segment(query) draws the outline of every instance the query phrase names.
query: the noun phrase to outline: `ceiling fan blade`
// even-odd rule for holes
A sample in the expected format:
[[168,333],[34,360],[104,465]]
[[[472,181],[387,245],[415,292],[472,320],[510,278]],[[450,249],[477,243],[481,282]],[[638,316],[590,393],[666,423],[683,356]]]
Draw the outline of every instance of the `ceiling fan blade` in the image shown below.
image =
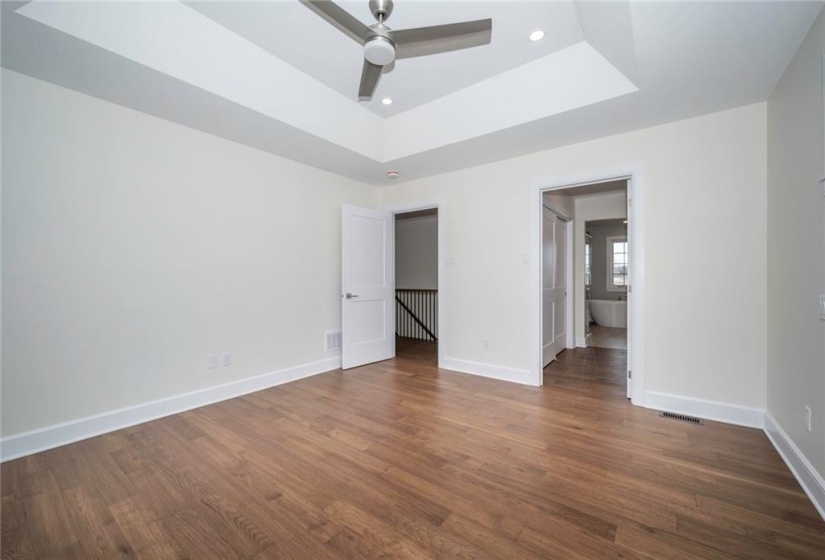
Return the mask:
[[492,19],[474,21],[419,28],[392,31],[392,39],[396,46],[396,58],[409,58],[446,52],[488,44],[491,40]]
[[328,22],[357,42],[362,43],[372,33],[369,27],[360,21],[338,5],[328,0],[299,0],[305,5]]
[[383,71],[383,66],[373,64],[366,60],[365,59],[359,89],[359,100],[366,101],[371,100]]

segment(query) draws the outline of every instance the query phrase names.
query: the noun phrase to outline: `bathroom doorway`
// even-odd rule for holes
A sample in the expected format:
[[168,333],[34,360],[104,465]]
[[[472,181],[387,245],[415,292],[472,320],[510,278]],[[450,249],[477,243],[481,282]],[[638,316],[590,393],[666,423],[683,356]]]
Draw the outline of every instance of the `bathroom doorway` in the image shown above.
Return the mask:
[[627,235],[627,220],[623,218],[593,220],[585,222],[585,256],[584,267],[585,315],[584,319],[586,332],[585,345],[591,347],[627,350],[627,293],[629,265],[629,255]]
[[[633,337],[634,316],[633,287],[634,260],[633,215],[631,211],[633,176],[629,174],[623,177],[542,189],[538,193],[543,212],[548,207],[561,210],[569,220],[571,249],[567,264],[571,277],[567,284],[571,309],[568,327],[570,333],[566,347],[548,367],[544,351],[546,339],[546,322],[544,307],[540,307],[539,333],[542,346],[540,383],[555,383],[575,372],[574,377],[588,383],[587,376],[592,376],[595,382],[604,371],[603,364],[611,363],[610,385],[631,398],[634,385],[641,388],[636,379],[631,380],[632,366],[642,346]],[[543,297],[546,283],[541,257],[537,272],[539,287],[538,294]],[[536,226],[538,238],[542,242],[543,221]],[[561,377],[554,381],[554,372]]]

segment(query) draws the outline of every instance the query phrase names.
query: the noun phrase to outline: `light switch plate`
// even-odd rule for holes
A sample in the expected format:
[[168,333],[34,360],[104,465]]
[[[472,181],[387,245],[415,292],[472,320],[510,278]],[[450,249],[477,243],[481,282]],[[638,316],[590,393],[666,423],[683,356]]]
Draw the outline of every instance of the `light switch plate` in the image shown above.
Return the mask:
[[825,294],[821,294],[819,297],[819,319],[825,321]]

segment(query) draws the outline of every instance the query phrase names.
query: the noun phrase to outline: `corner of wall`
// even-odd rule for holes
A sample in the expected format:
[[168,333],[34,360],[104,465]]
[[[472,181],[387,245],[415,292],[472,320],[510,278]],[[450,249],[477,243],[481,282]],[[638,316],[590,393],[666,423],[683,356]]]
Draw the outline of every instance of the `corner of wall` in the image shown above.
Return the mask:
[[765,412],[765,426],[764,431],[794,476],[821,516],[825,520],[825,479],[817,472],[815,468],[773,417],[769,412]]

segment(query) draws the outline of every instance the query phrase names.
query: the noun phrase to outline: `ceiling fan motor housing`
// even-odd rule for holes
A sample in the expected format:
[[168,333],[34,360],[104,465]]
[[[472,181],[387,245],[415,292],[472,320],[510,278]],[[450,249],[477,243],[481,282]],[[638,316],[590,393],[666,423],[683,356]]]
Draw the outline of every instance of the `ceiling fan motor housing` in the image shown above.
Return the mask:
[[371,63],[380,66],[385,66],[390,64],[394,61],[396,56],[395,47],[391,40],[382,36],[374,36],[368,40],[364,45],[364,57]]
[[369,5],[370,10],[377,21],[382,22],[390,17],[393,9],[393,4],[392,0],[370,0]]

